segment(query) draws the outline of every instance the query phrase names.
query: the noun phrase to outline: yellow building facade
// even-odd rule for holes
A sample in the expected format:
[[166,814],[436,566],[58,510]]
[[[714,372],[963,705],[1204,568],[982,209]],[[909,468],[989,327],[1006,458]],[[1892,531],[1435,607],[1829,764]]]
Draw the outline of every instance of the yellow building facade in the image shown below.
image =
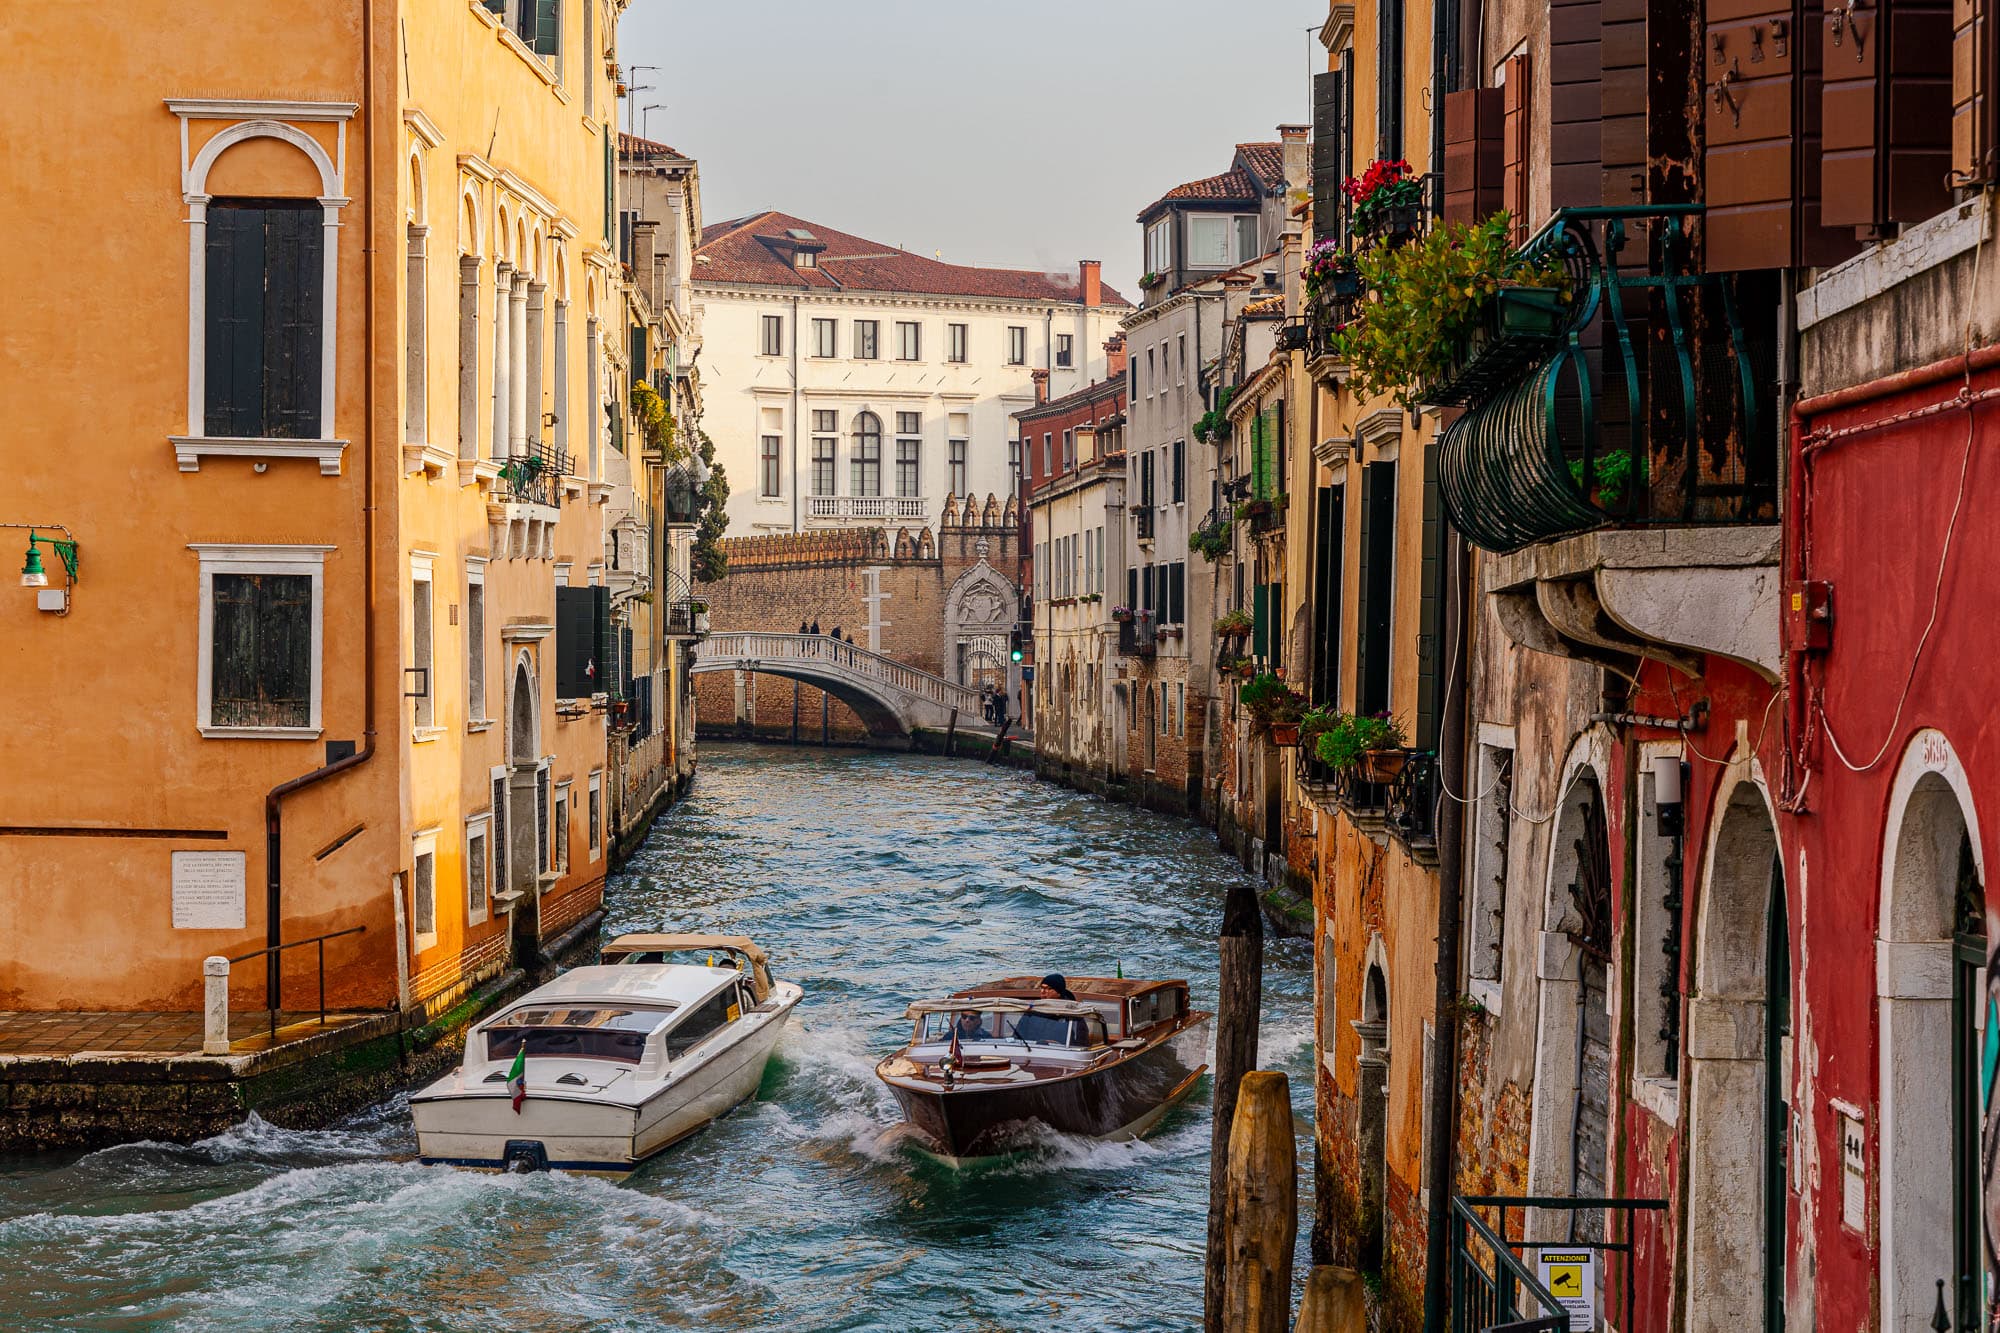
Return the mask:
[[[17,14],[5,116],[34,146],[14,160],[0,227],[9,237],[92,238],[83,264],[28,264],[17,272],[4,363],[13,408],[0,534],[73,540],[76,566],[43,592],[0,598],[0,914],[0,1008],[187,1009],[199,1002],[203,960],[349,931],[325,943],[327,1001],[343,1007],[437,1006],[480,978],[534,962],[598,912],[607,861],[603,821],[608,669],[588,589],[604,585],[607,409],[620,412],[601,340],[623,327],[615,250],[615,0],[381,0],[331,8],[285,0],[234,0],[170,12],[134,6],[88,34],[73,6]],[[317,947],[284,952],[285,1007],[311,1007]],[[232,1004],[265,1007],[265,960],[235,968]],[[77,79],[77,49],[87,39],[97,77]]]

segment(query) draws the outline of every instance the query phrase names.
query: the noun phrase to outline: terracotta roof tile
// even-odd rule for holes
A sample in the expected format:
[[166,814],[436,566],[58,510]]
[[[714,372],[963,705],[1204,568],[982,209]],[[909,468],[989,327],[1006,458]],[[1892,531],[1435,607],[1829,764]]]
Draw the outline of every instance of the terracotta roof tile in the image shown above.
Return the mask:
[[1141,210],[1137,217],[1142,220],[1169,202],[1181,200],[1251,203],[1258,201],[1266,191],[1283,182],[1282,145],[1276,142],[1239,144],[1230,171],[1177,185]]
[[[844,233],[782,212],[768,211],[705,226],[692,280],[698,283],[962,296],[1072,303],[1081,300],[1077,276],[952,264]],[[804,231],[823,245],[812,268],[795,268],[784,253],[789,231]],[[1107,284],[1101,288],[1101,304],[1116,307],[1131,304]]]
[[618,135],[618,148],[620,157],[627,159],[651,159],[666,158],[688,160],[685,155],[668,145],[621,131]]

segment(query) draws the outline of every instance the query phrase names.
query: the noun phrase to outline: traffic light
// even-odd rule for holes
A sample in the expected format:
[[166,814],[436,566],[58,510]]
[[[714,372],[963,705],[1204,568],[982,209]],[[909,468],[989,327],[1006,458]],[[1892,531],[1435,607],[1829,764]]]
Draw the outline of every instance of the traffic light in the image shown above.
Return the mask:
[[1019,663],[1023,661],[1024,655],[1022,632],[1018,629],[1010,631],[1010,662]]

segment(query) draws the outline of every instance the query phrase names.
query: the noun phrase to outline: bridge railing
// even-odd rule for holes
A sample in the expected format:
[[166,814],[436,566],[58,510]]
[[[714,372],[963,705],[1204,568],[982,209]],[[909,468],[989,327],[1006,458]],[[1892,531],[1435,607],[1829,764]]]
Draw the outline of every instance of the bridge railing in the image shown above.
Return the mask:
[[812,661],[838,667],[902,692],[979,719],[982,697],[979,691],[827,635],[806,635],[756,632],[723,632],[710,635],[701,653],[702,662],[718,665],[728,658],[743,661]]

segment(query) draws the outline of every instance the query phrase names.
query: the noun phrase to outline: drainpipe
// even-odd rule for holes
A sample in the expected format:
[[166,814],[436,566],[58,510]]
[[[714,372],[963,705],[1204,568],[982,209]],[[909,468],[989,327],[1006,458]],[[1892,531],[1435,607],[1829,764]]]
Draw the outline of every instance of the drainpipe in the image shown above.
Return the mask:
[[790,487],[792,494],[793,532],[800,532],[799,476],[798,463],[800,387],[799,382],[799,298],[795,296],[790,298],[791,308],[790,335],[791,357],[790,463]]
[[[1456,1185],[1457,1068],[1462,931],[1464,805],[1445,796],[1438,803],[1435,834],[1439,861],[1439,896],[1435,977],[1431,1136],[1425,1146],[1430,1188],[1427,1237],[1424,1329],[1437,1333],[1447,1329],[1452,1203]],[[1438,750],[1441,791],[1466,793],[1467,695],[1471,561],[1463,535],[1449,522],[1444,527],[1444,572],[1448,584],[1443,641],[1447,666]],[[1441,204],[1444,154],[1443,96],[1461,82],[1457,0],[1433,0],[1433,39],[1430,172],[1436,176]]]
[[[375,0],[363,0],[362,48],[364,149],[362,179],[364,282],[364,444],[362,452],[364,621],[363,626],[363,744],[359,751],[271,788],[265,799],[267,878],[266,890],[267,944],[275,951],[267,954],[267,1007],[280,1008],[280,956],[275,950],[282,942],[282,801],[289,795],[365,763],[374,756],[376,745],[376,628],[377,606],[375,567],[376,510],[373,476],[377,438],[376,405],[376,219],[373,213],[377,94],[374,84]],[[323,412],[330,417],[335,404],[323,404]]]

